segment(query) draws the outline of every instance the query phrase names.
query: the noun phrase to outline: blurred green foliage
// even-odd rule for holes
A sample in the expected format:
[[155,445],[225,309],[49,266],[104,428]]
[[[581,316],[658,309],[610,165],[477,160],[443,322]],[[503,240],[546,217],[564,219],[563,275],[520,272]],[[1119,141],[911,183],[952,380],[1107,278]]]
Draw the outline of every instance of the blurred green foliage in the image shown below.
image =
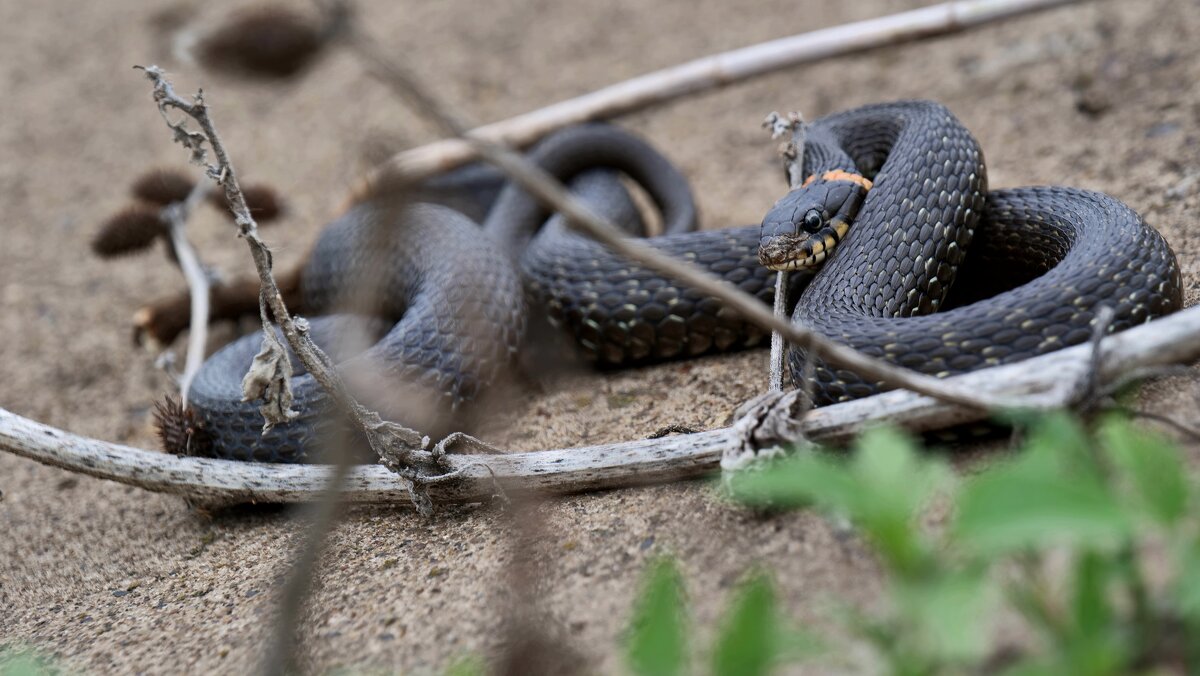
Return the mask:
[[[863,436],[849,456],[807,451],[735,476],[729,490],[739,502],[778,509],[809,506],[849,520],[875,550],[886,571],[887,612],[870,618],[851,613],[850,634],[868,641],[890,673],[1113,674],[1200,670],[1200,521],[1193,512],[1198,492],[1175,445],[1120,418],[1104,419],[1091,434],[1070,415],[1022,416],[1026,437],[1018,451],[963,479],[951,472],[942,459],[920,454],[911,441],[891,430],[876,430]],[[1003,616],[1020,624],[1019,639],[1001,643],[996,629]],[[1148,583],[1146,569],[1156,570],[1155,584]]]
[[35,651],[0,646],[0,676],[57,676],[65,672],[55,667],[49,659],[39,655]]

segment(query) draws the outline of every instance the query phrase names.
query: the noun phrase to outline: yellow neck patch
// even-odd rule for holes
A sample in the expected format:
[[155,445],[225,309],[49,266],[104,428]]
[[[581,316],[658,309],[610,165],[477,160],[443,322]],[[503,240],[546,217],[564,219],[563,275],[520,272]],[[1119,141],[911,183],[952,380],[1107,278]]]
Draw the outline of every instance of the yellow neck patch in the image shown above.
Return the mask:
[[[824,180],[834,181],[841,180],[853,182],[861,186],[864,190],[869,191],[873,186],[873,182],[858,174],[857,174],[838,169],[825,172],[819,176]],[[812,174],[802,185],[807,186],[818,177],[818,175]]]

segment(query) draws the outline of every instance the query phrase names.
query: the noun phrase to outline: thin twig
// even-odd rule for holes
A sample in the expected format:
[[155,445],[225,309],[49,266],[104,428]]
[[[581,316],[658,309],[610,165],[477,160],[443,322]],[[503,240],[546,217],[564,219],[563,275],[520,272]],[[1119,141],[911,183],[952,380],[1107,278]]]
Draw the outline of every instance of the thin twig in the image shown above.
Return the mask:
[[[803,159],[806,141],[807,127],[801,115],[797,112],[792,112],[786,117],[780,115],[776,112],[771,112],[763,123],[771,133],[772,138],[776,139],[790,132],[792,137],[781,149],[790,189],[800,187],[803,181]],[[785,365],[786,340],[779,331],[772,331],[771,336],[768,390],[773,391],[782,391]],[[789,303],[789,272],[781,269],[776,275],[776,280],[773,310],[774,317],[787,322],[786,314]]]
[[1098,374],[1102,356],[1101,351],[1101,344],[1104,336],[1109,333],[1116,314],[1114,309],[1107,305],[1102,305],[1097,309],[1093,322],[1093,330],[1090,342],[1091,347],[1090,364],[1079,384],[1080,394],[1077,399],[1085,410],[1093,406],[1101,395],[1101,387]]
[[[613,117],[803,63],[951,33],[992,22],[1078,2],[1082,0],[961,0],[803,33],[705,57],[630,79],[538,110],[471,130],[470,137],[521,148],[556,130],[575,124]],[[358,194],[369,194],[375,185],[386,185],[394,181],[415,181],[452,169],[482,156],[478,147],[460,138],[451,138],[400,153],[374,169],[360,184]]]
[[1200,427],[1188,424],[1167,415],[1115,404],[1109,404],[1098,407],[1097,411],[1105,413],[1118,413],[1138,418],[1155,421],[1168,426],[1188,437],[1191,442],[1200,442]]
[[[782,391],[785,368],[786,341],[783,335],[777,331],[771,332],[768,390],[773,391]],[[775,293],[773,305],[773,315],[782,320],[787,320],[787,312],[789,280],[789,273],[785,270],[779,270],[776,275]]]
[[[272,253],[258,235],[257,225],[247,205],[235,171],[199,92],[190,102],[177,95],[161,70],[153,65],[142,69],[154,84],[154,97],[163,118],[179,142],[191,151],[193,161],[206,167],[208,175],[223,186],[241,236],[247,241],[260,279],[260,312],[263,328],[263,347],[242,384],[247,398],[264,398],[268,402],[260,408],[267,422],[264,428],[291,420],[290,362],[269,319],[274,318],[298,358],[335,403],[362,430],[372,449],[379,455],[383,469],[404,478],[399,485],[410,502],[420,513],[432,512],[432,504],[425,492],[429,477],[452,476],[463,470],[442,471],[443,459],[424,450],[429,440],[411,429],[384,420],[355,401],[329,359],[309,337],[305,320],[292,318],[272,271]],[[294,672],[295,654],[294,632],[311,584],[312,574],[340,504],[339,497],[353,467],[353,457],[348,444],[337,444],[334,465],[323,473],[320,498],[312,507],[314,520],[284,588],[275,629],[261,668],[268,675]],[[194,119],[203,133],[188,130],[184,120],[176,122],[167,114],[170,107]],[[218,160],[215,165],[208,164],[203,144],[207,142]],[[432,469],[432,474],[422,473],[417,467]]]
[[[308,506],[309,527],[302,543],[291,561],[276,611],[277,616],[259,671],[266,676],[279,676],[299,672],[295,638],[295,633],[311,588],[315,571],[330,531],[336,522],[348,478],[353,470],[352,455],[346,444],[339,444],[342,452],[334,455],[336,461],[331,468],[331,478],[319,489],[312,504]],[[415,504],[412,498],[413,492],[411,482],[404,494],[411,504]]]
[[[210,503],[271,502],[308,502],[329,488],[331,467],[322,465],[274,465],[166,455],[76,435],[0,410],[0,449],[47,464],[93,476]],[[742,447],[743,442],[729,427],[699,433],[601,446],[498,455],[445,456],[446,463],[460,473],[458,480],[428,485],[428,498],[437,503],[490,501],[497,483],[513,496],[535,491],[566,493],[672,481],[701,476],[716,469],[724,452]],[[822,443],[846,443],[869,426],[885,423],[918,433],[986,419],[989,414],[901,390],[810,410],[795,427],[806,439]],[[1126,373],[1162,365],[1188,363],[1200,358],[1200,306],[1103,338],[1100,381],[1110,382]],[[1092,346],[1084,344],[1019,362],[948,378],[956,386],[1005,397],[1024,397],[1031,393],[1066,404],[1076,393],[1075,380],[1090,365]],[[363,465],[351,469],[340,497],[343,501],[411,504],[411,480],[377,465]]]
[[776,112],[771,112],[764,121],[763,125],[771,134],[772,139],[778,139],[790,133],[790,139],[780,146],[780,154],[784,161],[784,165],[790,189],[801,187],[804,179],[803,162],[808,126],[800,112],[792,111],[785,117]]
[[171,249],[189,288],[190,300],[190,318],[188,342],[184,369],[179,379],[180,395],[183,407],[187,408],[190,385],[203,363],[207,341],[210,293],[210,275],[186,236],[186,224],[195,207],[206,197],[209,188],[202,182],[197,182],[184,201],[167,205],[161,212],[162,219],[168,224]]
[[1123,374],[1104,386],[1101,390],[1104,396],[1112,397],[1133,385],[1149,379],[1176,377],[1195,377],[1197,374],[1194,368],[1180,364],[1168,364],[1166,365],[1147,367],[1135,369]]
[[[267,397],[268,403],[261,408],[269,425],[285,422],[296,414],[290,410],[290,365],[269,320],[272,316],[299,360],[329,395],[339,410],[345,412],[364,432],[369,444],[382,457],[400,458],[407,467],[435,468],[435,457],[423,450],[429,441],[413,430],[380,419],[378,415],[358,404],[349,394],[341,377],[308,335],[305,322],[296,321],[288,311],[272,272],[272,254],[258,234],[257,225],[247,205],[234,168],[213,123],[201,91],[189,101],[177,95],[161,69],[155,66],[139,67],[153,83],[153,93],[161,114],[177,141],[191,151],[193,161],[206,167],[207,174],[223,187],[241,237],[247,241],[260,279],[261,314],[263,322],[264,346],[243,386],[248,393]],[[173,121],[168,112],[169,108],[178,110],[197,123],[203,132],[187,130],[185,121]],[[207,164],[206,141],[216,156],[217,164]],[[414,470],[411,477],[419,482],[422,476]]]

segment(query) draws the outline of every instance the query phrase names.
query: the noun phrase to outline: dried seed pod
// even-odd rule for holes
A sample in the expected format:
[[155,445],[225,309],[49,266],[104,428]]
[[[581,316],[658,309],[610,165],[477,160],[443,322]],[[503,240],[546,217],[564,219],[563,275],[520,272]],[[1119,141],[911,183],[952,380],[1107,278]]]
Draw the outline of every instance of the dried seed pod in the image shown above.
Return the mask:
[[195,48],[195,57],[207,68],[249,77],[272,79],[288,78],[298,73],[312,61],[326,42],[330,31],[318,18],[303,14],[285,6],[270,5],[239,11],[224,23],[200,39]]
[[196,184],[194,180],[184,172],[170,169],[155,169],[145,173],[135,180],[131,188],[132,193],[136,198],[156,205],[165,206],[172,203],[185,201]]
[[[284,210],[284,205],[277,192],[269,186],[264,184],[252,184],[243,187],[242,192],[250,213],[259,224],[264,224],[279,218]],[[234,216],[228,205],[223,191],[215,191],[209,194],[210,203],[229,219],[234,221]]]
[[198,420],[190,409],[184,409],[179,401],[167,395],[162,401],[156,403],[154,413],[155,425],[163,448],[166,452],[179,456],[201,456],[212,457],[212,445],[211,438],[204,430],[202,421]]
[[94,253],[103,258],[109,258],[142,251],[151,245],[158,237],[166,232],[166,227],[156,208],[142,205],[136,205],[125,208],[111,217],[103,224],[91,243],[91,247]]

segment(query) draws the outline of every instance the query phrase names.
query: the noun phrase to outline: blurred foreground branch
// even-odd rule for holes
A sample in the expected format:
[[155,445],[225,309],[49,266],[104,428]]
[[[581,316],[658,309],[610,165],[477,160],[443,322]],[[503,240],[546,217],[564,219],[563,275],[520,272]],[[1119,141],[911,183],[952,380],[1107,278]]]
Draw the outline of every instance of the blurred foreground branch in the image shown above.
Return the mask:
[[947,381],[888,363],[831,340],[772,312],[756,298],[694,265],[667,255],[624,233],[608,219],[597,215],[573,197],[560,181],[518,153],[502,145],[474,136],[449,108],[420,83],[415,75],[388,54],[382,46],[352,23],[346,27],[343,39],[374,73],[423,116],[449,136],[460,136],[487,162],[493,165],[549,208],[565,216],[569,225],[603,244],[624,258],[666,275],[702,293],[716,298],[750,322],[767,331],[776,332],[789,342],[821,355],[828,362],[856,372],[868,380],[921,393],[948,402],[983,410],[1022,406],[1030,408],[1056,404],[1026,397],[1019,401],[985,396]]

